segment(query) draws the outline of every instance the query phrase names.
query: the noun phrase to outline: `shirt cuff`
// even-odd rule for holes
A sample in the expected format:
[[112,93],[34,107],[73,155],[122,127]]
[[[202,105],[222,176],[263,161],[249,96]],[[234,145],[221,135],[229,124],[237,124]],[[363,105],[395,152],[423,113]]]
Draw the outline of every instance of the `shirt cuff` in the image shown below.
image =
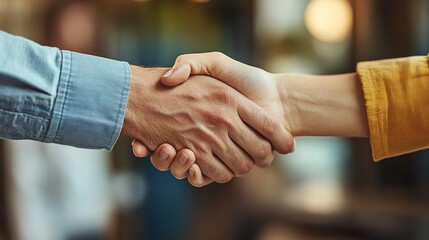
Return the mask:
[[58,86],[57,95],[53,106],[52,117],[48,132],[43,142],[50,142],[74,146],[82,148],[99,149],[103,148],[111,150],[116,142],[121,132],[126,109],[130,85],[130,67],[128,63],[67,51],[62,51],[62,65],[60,79]]
[[411,152],[429,147],[429,126],[429,110],[427,107],[429,104],[429,99],[427,95],[429,91],[429,68],[428,57],[412,57],[359,63],[357,69],[362,85],[364,95],[370,134],[370,139],[374,160],[377,161],[387,158]]

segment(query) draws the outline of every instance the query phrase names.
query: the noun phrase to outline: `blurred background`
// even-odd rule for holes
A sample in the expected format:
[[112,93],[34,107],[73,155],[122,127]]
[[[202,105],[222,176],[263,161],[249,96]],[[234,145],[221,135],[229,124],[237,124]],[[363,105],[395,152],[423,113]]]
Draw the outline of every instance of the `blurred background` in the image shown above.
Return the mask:
[[[267,169],[254,169],[250,175],[223,185],[214,184],[202,189],[193,188],[185,181],[178,181],[168,173],[159,172],[152,167],[148,159],[137,159],[132,156],[129,139],[121,139],[112,152],[83,150],[74,148],[24,141],[0,143],[0,239],[47,240],[131,240],[138,239],[161,240],[212,240],[355,239],[429,239],[429,151],[424,151],[373,163],[368,139],[316,138],[299,138],[296,153],[285,156],[278,156],[273,166]],[[358,61],[416,55],[426,55],[429,51],[429,0],[170,0],[0,0],[0,30],[23,36],[45,45],[122,60],[145,66],[171,66],[178,55],[192,52],[221,51],[238,60],[275,72],[300,72],[316,74],[334,74],[354,71]]]

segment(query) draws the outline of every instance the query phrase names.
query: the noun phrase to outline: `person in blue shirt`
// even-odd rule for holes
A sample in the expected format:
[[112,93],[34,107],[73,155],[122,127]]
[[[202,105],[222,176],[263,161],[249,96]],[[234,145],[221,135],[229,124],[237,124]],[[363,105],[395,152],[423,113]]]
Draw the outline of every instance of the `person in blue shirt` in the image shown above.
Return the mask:
[[294,145],[293,138],[276,118],[232,88],[207,76],[194,76],[184,84],[174,88],[165,87],[158,81],[168,70],[163,68],[144,68],[130,65],[124,62],[42,46],[29,40],[0,31],[0,139],[27,139],[41,142],[62,144],[82,148],[111,150],[121,134],[139,140],[151,150],[167,142],[177,149],[189,149],[193,151],[204,175],[216,182],[227,182],[234,176],[246,174],[255,164],[266,165],[273,160],[273,150],[283,153],[291,152]]

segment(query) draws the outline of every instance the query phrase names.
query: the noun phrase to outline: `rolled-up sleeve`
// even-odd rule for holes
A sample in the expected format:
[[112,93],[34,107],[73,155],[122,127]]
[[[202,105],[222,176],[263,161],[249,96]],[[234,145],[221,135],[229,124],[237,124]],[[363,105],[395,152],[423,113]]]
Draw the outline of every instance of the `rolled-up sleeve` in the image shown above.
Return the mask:
[[7,139],[29,139],[49,143],[55,143],[85,148],[99,149],[101,148],[112,149],[120,134],[126,109],[130,83],[130,68],[128,63],[82,54],[41,46],[31,41],[2,32],[0,32],[0,124],[1,122],[0,137]]
[[370,133],[370,140],[373,152],[373,156],[376,161],[386,158],[415,151],[429,147],[429,56],[421,56],[377,61],[363,62],[358,64],[357,70],[362,83]]

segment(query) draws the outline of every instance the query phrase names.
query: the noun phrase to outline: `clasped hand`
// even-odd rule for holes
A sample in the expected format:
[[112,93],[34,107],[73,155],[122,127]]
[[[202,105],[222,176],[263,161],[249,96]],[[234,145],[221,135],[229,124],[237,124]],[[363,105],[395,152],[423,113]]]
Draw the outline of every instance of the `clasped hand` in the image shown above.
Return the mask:
[[177,179],[187,178],[192,185],[199,187],[204,186],[212,182],[224,183],[230,181],[233,177],[247,174],[255,164],[261,167],[268,167],[274,159],[273,150],[283,153],[288,153],[294,150],[295,144],[291,127],[285,117],[285,111],[274,78],[266,71],[240,63],[220,53],[182,55],[176,59],[175,66],[161,76],[161,72],[132,66],[132,78],[128,105],[124,123],[123,133],[133,138],[133,152],[138,157],[144,157],[150,154],[150,150],[155,150],[151,159],[153,166],[162,171],[170,170]]

